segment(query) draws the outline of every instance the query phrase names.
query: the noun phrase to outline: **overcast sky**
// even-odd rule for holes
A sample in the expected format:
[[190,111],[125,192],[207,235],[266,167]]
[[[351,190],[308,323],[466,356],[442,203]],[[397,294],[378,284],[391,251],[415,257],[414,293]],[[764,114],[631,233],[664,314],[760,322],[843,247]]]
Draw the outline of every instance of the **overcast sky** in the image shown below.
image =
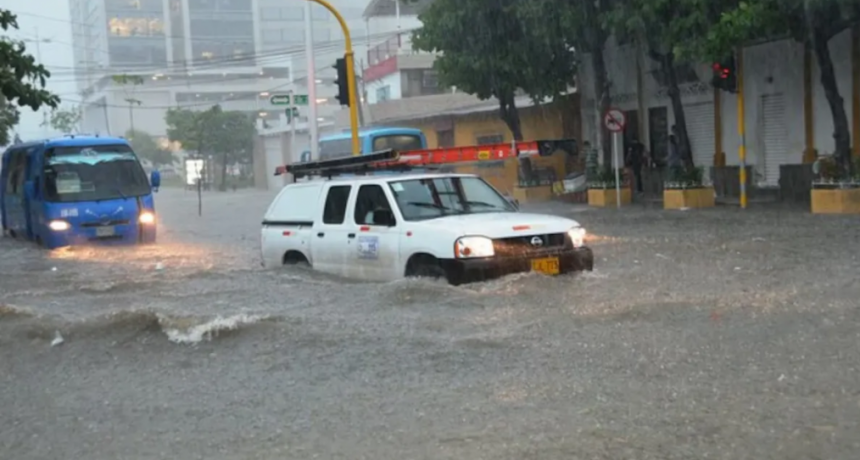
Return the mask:
[[[69,7],[68,0],[0,0],[0,8],[7,9],[18,15],[19,30],[9,34],[11,37],[27,41],[28,50],[33,56],[37,56],[36,38],[40,39],[39,48],[42,63],[52,72],[52,77],[48,82],[48,87],[52,92],[70,100],[79,100],[72,72],[74,63],[72,52],[71,25],[69,21]],[[21,122],[17,129],[22,139],[42,138],[54,132],[39,126],[42,121],[42,114],[25,107],[21,109]]]

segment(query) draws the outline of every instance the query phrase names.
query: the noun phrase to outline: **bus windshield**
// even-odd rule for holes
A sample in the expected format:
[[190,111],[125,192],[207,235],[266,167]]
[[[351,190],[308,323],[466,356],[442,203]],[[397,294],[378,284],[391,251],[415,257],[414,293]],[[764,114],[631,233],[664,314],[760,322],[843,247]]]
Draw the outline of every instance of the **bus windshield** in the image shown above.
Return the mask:
[[55,147],[45,153],[45,197],[47,201],[65,202],[96,201],[141,196],[151,193],[150,185],[143,169],[130,147],[126,145],[101,145],[95,146]]

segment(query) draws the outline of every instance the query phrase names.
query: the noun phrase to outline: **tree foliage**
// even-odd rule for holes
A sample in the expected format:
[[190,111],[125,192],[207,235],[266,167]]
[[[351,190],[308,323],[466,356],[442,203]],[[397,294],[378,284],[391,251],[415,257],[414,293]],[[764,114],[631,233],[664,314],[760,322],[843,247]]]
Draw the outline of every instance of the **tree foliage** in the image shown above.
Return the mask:
[[10,144],[10,130],[18,124],[20,115],[19,112],[15,106],[7,103],[4,98],[0,97],[0,146],[4,146]]
[[5,32],[0,41],[0,141],[0,145],[5,145],[9,143],[9,131],[20,121],[17,106],[27,106],[35,111],[44,105],[56,108],[60,101],[59,97],[51,93],[45,89],[47,79],[50,77],[50,72],[42,65],[37,63],[33,56],[26,52],[26,47],[23,42],[10,39],[5,34],[11,29],[18,29],[17,16],[5,9],[0,9],[0,27]]
[[193,111],[185,109],[170,109],[165,117],[168,137],[171,141],[179,142],[185,150],[195,152],[200,155],[216,157],[220,160],[222,177],[221,184],[222,190],[226,185],[226,172],[229,165],[236,163],[247,163],[251,161],[256,130],[253,120],[248,114],[235,111],[223,111],[220,106],[216,105],[205,111]]
[[73,107],[68,109],[57,109],[53,110],[47,123],[43,122],[43,126],[46,124],[54,129],[63,133],[75,133],[79,132],[79,125],[82,118],[82,110],[78,107]]
[[518,0],[435,0],[419,17],[423,25],[413,36],[413,46],[419,50],[442,53],[434,62],[442,84],[456,87],[483,100],[495,97],[499,102],[500,115],[511,131],[515,139],[523,139],[518,111],[515,102],[516,92],[521,89],[536,101],[559,96],[574,84],[576,65],[575,54],[565,39],[553,33],[562,29],[558,16],[538,15],[529,2]]
[[169,150],[161,147],[155,138],[148,133],[137,130],[128,130],[125,135],[135,153],[140,157],[149,161],[153,166],[158,167],[172,164],[175,160],[173,153]]
[[686,118],[681,95],[678,71],[679,65],[688,64],[696,65],[702,61],[695,54],[709,29],[719,22],[722,9],[735,0],[625,0],[617,3],[608,21],[615,26],[615,32],[619,38],[634,40],[640,44],[650,59],[658,64],[660,77],[666,87],[671,103],[675,121],[673,133],[676,137],[680,154],[689,168],[693,165],[693,154],[686,124]]

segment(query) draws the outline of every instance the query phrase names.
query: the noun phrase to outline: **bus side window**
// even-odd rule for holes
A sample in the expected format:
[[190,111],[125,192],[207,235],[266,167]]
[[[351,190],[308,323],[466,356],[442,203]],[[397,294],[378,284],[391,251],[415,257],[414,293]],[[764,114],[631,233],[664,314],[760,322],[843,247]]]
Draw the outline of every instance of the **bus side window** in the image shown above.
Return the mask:
[[23,183],[25,168],[25,161],[26,157],[22,149],[18,149],[10,152],[9,167],[9,175],[7,176],[6,191],[7,194],[14,195],[18,194],[23,187]]

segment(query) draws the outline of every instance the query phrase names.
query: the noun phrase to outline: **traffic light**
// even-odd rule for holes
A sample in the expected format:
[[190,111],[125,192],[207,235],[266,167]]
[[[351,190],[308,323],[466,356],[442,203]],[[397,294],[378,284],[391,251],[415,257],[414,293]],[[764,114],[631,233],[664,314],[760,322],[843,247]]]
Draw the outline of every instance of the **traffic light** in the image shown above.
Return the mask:
[[733,56],[728,59],[720,62],[716,62],[712,64],[713,75],[712,76],[712,85],[716,88],[728,92],[733,93],[737,92],[737,85],[735,61]]
[[338,58],[334,67],[337,72],[337,79],[334,81],[338,88],[338,93],[336,97],[341,106],[349,106],[350,104],[348,78],[346,62],[345,58]]

